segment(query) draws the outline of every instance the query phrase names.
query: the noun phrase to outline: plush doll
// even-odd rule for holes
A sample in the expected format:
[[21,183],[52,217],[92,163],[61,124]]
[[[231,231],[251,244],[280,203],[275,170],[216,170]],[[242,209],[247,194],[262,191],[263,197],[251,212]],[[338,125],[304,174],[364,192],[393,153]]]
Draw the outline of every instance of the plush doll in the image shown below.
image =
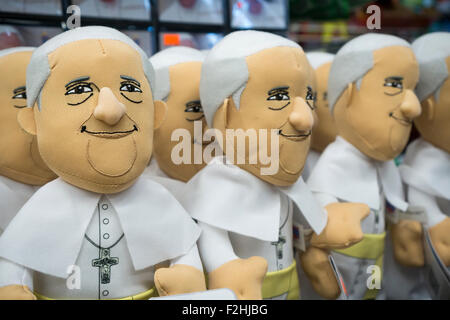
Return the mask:
[[[371,214],[361,223],[365,234],[363,241],[347,249],[334,251],[333,255],[343,276],[350,299],[376,298],[381,288],[385,230],[385,200],[394,208],[406,212],[409,206],[405,201],[400,175],[393,160],[403,149],[408,141],[413,119],[419,115],[421,110],[419,101],[413,91],[419,76],[419,68],[409,43],[397,37],[381,34],[366,34],[351,40],[339,50],[332,63],[328,84],[328,96],[330,109],[336,125],[338,136],[324,151],[308,180],[308,185],[322,204],[351,201],[366,203],[371,209]],[[378,298],[384,298],[381,292]]]
[[140,178],[152,154],[153,129],[159,125],[164,117],[165,105],[162,101],[153,101],[154,71],[146,55],[129,37],[114,29],[103,27],[85,27],[71,30],[54,37],[35,50],[27,70],[27,108],[22,109],[19,119],[24,129],[36,135],[41,156],[59,178],[41,187],[19,212],[2,235],[0,242],[0,297],[20,299],[147,299],[156,294],[155,285],[160,295],[205,290],[205,283],[196,243],[200,230],[175,198],[161,185],[149,179]]
[[155,100],[162,100],[166,102],[168,110],[163,124],[155,130],[153,157],[146,172],[148,175],[170,178],[181,183],[186,182],[205,165],[202,154],[207,142],[203,143],[203,130],[207,129],[201,104],[199,90],[201,68],[204,56],[200,51],[186,47],[172,47],[155,54],[150,60],[155,70],[156,79]]
[[22,130],[17,120],[19,110],[26,107],[26,91],[25,84],[26,69],[34,48],[28,47],[19,47],[0,50],[0,69],[6,76],[1,79],[0,100],[2,104],[0,111],[1,116],[0,135],[0,234],[23,205],[40,186],[50,181],[56,177],[54,173],[50,171],[43,161],[38,151],[36,138]]
[[329,109],[327,94],[327,85],[329,72],[334,55],[329,53],[321,52],[308,52],[306,55],[315,73],[316,84],[315,95],[315,107],[314,109],[318,119],[314,125],[311,137],[311,146],[302,175],[303,179],[307,180],[315,165],[326,146],[335,140],[337,134],[333,119],[332,118]]
[[[408,146],[400,171],[403,180],[407,186],[407,195],[409,203],[425,208],[426,218],[424,226],[428,231],[432,242],[444,266],[450,266],[450,118],[450,33],[444,32],[426,34],[418,39],[411,44],[419,64],[420,72],[419,82],[416,88],[417,95],[422,105],[422,115],[415,120],[415,125],[422,136]],[[393,253],[395,258],[402,265],[392,264],[392,282],[387,284],[388,297],[397,299],[426,298],[430,297],[425,284],[428,278],[424,269],[424,249],[422,239],[423,235],[421,226],[417,221],[407,220],[401,220],[392,226]],[[438,287],[446,284],[440,283]]]
[[293,248],[293,221],[300,226],[301,234],[296,235],[300,242],[304,239],[306,273],[312,278],[316,288],[322,295],[334,297],[339,294],[339,288],[328,260],[326,249],[330,246],[343,246],[357,242],[363,238],[359,220],[369,213],[368,207],[360,204],[347,204],[343,207],[337,205],[323,210],[300,177],[309,147],[313,116],[307,101],[312,102],[313,91],[309,86],[310,66],[303,51],[298,44],[277,35],[256,31],[240,31],[229,34],[209,52],[203,64],[200,85],[200,97],[208,127],[216,129],[216,141],[227,156],[217,156],[188,182],[182,203],[203,229],[199,242],[199,250],[208,275],[209,289],[230,288],[242,299],[276,298],[281,299],[297,299],[299,295]]

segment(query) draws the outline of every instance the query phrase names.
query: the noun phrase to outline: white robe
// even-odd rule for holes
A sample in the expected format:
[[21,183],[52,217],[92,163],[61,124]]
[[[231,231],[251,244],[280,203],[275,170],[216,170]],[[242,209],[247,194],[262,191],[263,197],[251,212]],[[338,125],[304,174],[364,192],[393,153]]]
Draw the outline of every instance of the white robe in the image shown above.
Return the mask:
[[[402,163],[400,170],[402,178],[406,185],[408,200],[411,204],[424,207],[427,220],[425,224],[425,228],[430,228],[441,222],[450,215],[450,154],[419,138],[409,145]],[[401,266],[397,264],[389,265],[390,269],[386,280],[396,280],[391,282],[386,283],[388,298],[395,299],[431,299],[430,295],[427,289],[425,272],[425,268],[410,268]]]
[[3,176],[0,176],[0,234],[5,230],[8,225],[20,209],[28,200],[34,193],[39,187],[25,184],[15,181]]
[[[154,265],[164,262],[187,264],[202,270],[199,258],[196,243],[201,231],[175,198],[160,184],[152,180],[140,177],[131,187],[117,194],[102,195],[84,190],[57,179],[43,186],[22,208],[5,231],[0,239],[0,286],[23,283],[39,294],[55,299],[109,299],[126,297],[147,291],[153,287],[153,279]],[[100,268],[93,266],[94,260],[99,258],[101,251],[97,246],[110,249],[110,257],[118,259],[118,263],[111,266],[110,281],[106,283],[100,282]],[[77,271],[69,277],[75,268],[81,276],[81,288],[69,287],[66,280],[76,275]]]
[[[247,258],[251,256],[263,256],[268,262],[268,271],[277,271],[289,267],[293,262],[293,242],[292,228],[294,221],[319,233],[324,229],[327,221],[327,213],[320,206],[301,178],[292,187],[276,187],[243,170],[236,166],[224,163],[224,158],[217,157],[191,179],[186,185],[190,193],[186,192],[181,202],[190,213],[194,219],[198,220],[203,232],[199,242],[199,248],[206,271],[210,272],[227,262],[238,258]],[[285,243],[276,247],[279,241]]]
[[[308,184],[323,206],[333,202],[358,202],[367,204],[371,210],[369,216],[362,221],[361,225],[363,233],[378,234],[385,232],[385,198],[395,207],[403,211],[407,210],[408,205],[404,200],[404,195],[399,172],[393,161],[382,162],[374,160],[362,154],[359,150],[339,136],[324,151],[308,180]],[[366,283],[369,276],[368,266],[376,264],[374,260],[353,258],[345,255],[333,252],[333,256],[343,277],[348,293],[349,299],[362,299],[367,291]],[[378,298],[382,298],[383,284]]]

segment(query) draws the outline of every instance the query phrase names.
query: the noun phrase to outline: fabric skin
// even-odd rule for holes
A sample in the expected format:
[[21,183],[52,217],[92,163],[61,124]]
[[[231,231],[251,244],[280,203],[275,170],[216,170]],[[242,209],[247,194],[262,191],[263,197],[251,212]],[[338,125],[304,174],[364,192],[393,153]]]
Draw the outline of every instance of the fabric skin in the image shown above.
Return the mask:
[[[110,40],[82,40],[62,46],[49,55],[49,63],[52,71],[41,92],[40,104],[41,110],[34,108],[35,120],[40,153],[51,169],[67,182],[84,189],[100,193],[116,193],[129,187],[143,171],[150,159],[152,148],[154,109],[151,90],[143,71],[139,54],[120,41]],[[113,124],[110,119],[94,114],[95,108],[105,100],[113,100],[120,120]],[[65,85],[70,81],[85,76],[90,79],[71,83],[66,89]],[[140,83],[124,79],[120,76],[132,77]]]
[[[199,89],[201,66],[201,62],[188,62],[174,65],[169,67],[170,85],[170,93],[166,102],[168,109],[165,119],[161,126],[155,130],[154,149],[154,156],[157,161],[159,166],[169,177],[186,182],[197,172],[205,166],[202,156],[202,162],[198,164],[194,163],[194,155],[196,144],[199,144],[201,153],[203,156],[203,150],[209,142],[196,141],[203,136],[203,133],[207,128],[200,102]],[[190,163],[175,164],[172,159],[172,151],[177,144],[181,143],[181,141],[172,141],[171,136],[176,129],[184,129],[188,131],[192,139],[189,143],[191,151]],[[194,122],[200,122],[202,127],[201,136],[197,138],[194,134]]]
[[317,81],[317,99],[315,105],[316,106],[315,110],[318,120],[313,129],[311,140],[311,149],[321,153],[325,149],[327,145],[334,141],[337,135],[337,131],[332,117],[330,111],[327,98],[327,87],[328,77],[331,66],[331,62],[322,65],[315,70],[315,73]]
[[0,111],[0,117],[1,121],[0,130],[0,174],[8,178],[24,184],[39,186],[54,179],[56,176],[46,165],[39,154],[36,137],[25,132],[20,126],[17,120],[19,112],[22,108],[26,107],[26,95],[25,84],[26,68],[31,57],[33,51],[16,52],[0,57],[0,68],[5,76],[0,81],[1,88],[0,91],[0,100],[2,104]]
[[[343,93],[334,107],[333,113],[338,133],[362,152],[371,158],[382,161],[393,159],[402,151],[408,140],[411,129],[412,120],[420,114],[421,110],[419,101],[412,91],[418,81],[419,71],[417,62],[411,49],[399,46],[393,46],[377,50],[373,53],[374,67],[363,77],[360,89],[357,89],[355,84],[349,86]],[[402,77],[401,86],[399,82],[388,77]]]
[[[336,201],[358,201],[369,204],[373,212],[363,222],[364,233],[383,234],[384,225],[379,222],[384,221],[384,196],[401,209],[406,210],[399,176],[394,166],[386,161],[391,160],[402,151],[408,140],[413,119],[419,115],[421,110],[418,100],[412,91],[418,80],[419,71],[417,62],[411,49],[400,46],[392,46],[374,51],[373,56],[374,61],[373,68],[364,75],[358,89],[356,83],[350,84],[337,101],[333,113],[338,133],[344,138],[328,146],[328,159],[320,159],[311,176],[308,183],[324,204]],[[367,290],[366,283],[360,279],[359,272],[365,273],[364,265],[375,264],[371,260],[335,254],[335,259],[342,273],[352,299],[361,299],[366,296]],[[319,175],[313,176],[320,170],[327,170],[323,175],[336,177],[342,174],[351,177],[355,184],[351,185],[352,191],[345,187],[339,189],[337,181],[325,185],[318,180]],[[354,156],[355,166],[344,165],[349,171],[345,174],[339,166],[339,156],[335,157],[331,154],[333,147],[337,156],[342,152],[341,158],[345,155],[348,163]],[[366,166],[365,176],[370,177],[375,181],[358,181],[357,175]],[[365,184],[368,188],[358,189]],[[366,195],[360,194],[363,189]],[[359,264],[362,268],[354,268]],[[346,149],[348,154],[342,153]]]
[[[246,147],[246,164],[238,166],[265,181],[275,185],[282,186],[292,185],[299,177],[303,168],[309,147],[311,128],[313,124],[313,116],[306,100],[307,94],[309,64],[303,51],[294,48],[282,47],[276,47],[259,52],[246,58],[249,72],[249,80],[241,95],[239,111],[237,110],[232,99],[228,99],[226,103],[219,108],[214,118],[214,127],[220,130],[225,138],[225,129],[268,129],[268,142],[267,146],[258,145],[260,151],[270,150],[270,129],[281,129],[279,136],[279,160],[280,164],[278,172],[272,175],[261,175],[260,168],[267,166],[260,164],[249,164],[249,154],[248,143]],[[279,100],[268,100],[269,97],[278,93],[268,94],[269,91],[278,87],[289,87],[279,95]],[[276,72],[267,67],[267,61],[277,61],[276,67]],[[225,146],[224,153],[228,154]],[[256,132],[259,140],[259,131]]]

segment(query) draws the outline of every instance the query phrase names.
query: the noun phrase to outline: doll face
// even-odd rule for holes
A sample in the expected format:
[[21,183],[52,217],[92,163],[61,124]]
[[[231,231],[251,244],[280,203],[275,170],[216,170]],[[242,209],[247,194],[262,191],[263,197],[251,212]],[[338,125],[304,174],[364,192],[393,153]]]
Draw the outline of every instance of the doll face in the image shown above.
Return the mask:
[[[442,149],[450,153],[450,77],[448,77],[442,85],[439,91],[439,93],[437,101],[434,93],[427,99],[422,102],[423,111],[422,115],[415,120],[416,127],[424,139],[437,147]],[[447,71],[450,75],[450,55],[446,60]]]
[[[202,141],[203,131],[207,129],[202,107],[200,103],[199,89],[201,69],[201,62],[188,62],[169,67],[170,85],[170,93],[166,102],[168,109],[164,122],[155,132],[155,146],[154,155],[158,162],[159,167],[168,175],[178,180],[187,181],[201,169],[205,166],[205,163],[197,164],[194,163],[194,152],[191,152],[191,159],[190,164],[174,164],[171,158],[171,154],[175,145],[179,143],[178,141],[171,141],[171,134],[177,129],[183,129],[187,130],[192,138],[191,143],[191,150],[200,147],[203,155],[203,149],[208,143]],[[194,128],[195,123],[203,130],[199,132],[198,140],[195,135]]]
[[[313,118],[311,107],[314,101],[314,95],[313,90],[310,86],[310,66],[303,51],[294,48],[279,47],[264,50],[246,58],[249,72],[249,78],[240,100],[240,107],[237,111],[232,99],[229,99],[226,127],[230,129],[256,129],[259,141],[259,129],[264,129],[269,137],[272,129],[278,131],[279,147],[279,171],[272,175],[262,175],[259,169],[263,166],[258,160],[258,164],[249,164],[248,157],[245,165],[237,165],[265,181],[275,185],[284,186],[290,185],[296,182],[302,171],[309,148],[311,131],[313,123]],[[258,143],[258,152],[262,148],[270,150],[269,146]],[[214,126],[217,127],[215,122],[224,120],[215,117]]]
[[339,134],[366,155],[376,160],[385,161],[395,158],[404,148],[408,140],[412,125],[412,120],[420,114],[421,110],[419,101],[413,92],[418,80],[419,72],[418,65],[411,49],[399,46],[393,46],[377,50],[373,53],[374,67],[363,77],[360,90],[353,83],[352,90],[347,89],[340,98],[333,111],[335,121]]
[[0,68],[6,77],[0,78],[0,118],[2,121],[0,127],[0,174],[7,177],[20,182],[33,185],[41,185],[55,178],[54,173],[50,171],[43,161],[38,151],[36,138],[22,130],[17,120],[18,114],[21,109],[26,107],[26,91],[25,87],[26,69],[32,55],[31,51],[13,53],[0,58]]
[[140,54],[122,42],[111,40],[82,40],[61,47],[48,56],[51,72],[41,92],[40,112],[36,107],[34,111],[40,153],[51,169],[66,181],[81,188],[100,193],[112,193],[121,191],[131,185],[144,169],[150,158],[152,150],[154,105],[150,86],[144,74]]
[[311,144],[311,148],[317,151],[322,152],[326,147],[329,144],[335,140],[337,132],[329,107],[327,95],[327,86],[329,73],[331,66],[331,62],[319,66],[315,72],[317,83],[317,93],[315,113],[317,114],[318,120],[313,129]]

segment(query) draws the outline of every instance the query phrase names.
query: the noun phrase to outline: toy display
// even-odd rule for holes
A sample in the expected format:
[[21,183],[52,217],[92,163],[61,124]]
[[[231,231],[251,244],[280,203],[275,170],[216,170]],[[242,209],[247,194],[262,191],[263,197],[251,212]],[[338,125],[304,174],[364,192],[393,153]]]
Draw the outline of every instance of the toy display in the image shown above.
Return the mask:
[[219,24],[223,23],[223,9],[222,7],[223,1],[211,0],[157,0],[160,7],[160,20],[163,21],[181,23],[179,22],[202,23]]
[[58,35],[35,50],[27,70],[26,87],[28,108],[22,108],[18,118],[23,129],[37,137],[39,151],[46,164],[58,175],[57,179],[41,187],[21,209],[5,230],[0,239],[0,298],[19,299],[146,299],[157,294],[163,296],[205,290],[205,282],[196,244],[201,231],[176,199],[158,182],[139,177],[149,162],[152,152],[153,130],[163,122],[166,107],[163,101],[153,101],[154,71],[145,53],[129,38],[119,31],[105,27],[82,27]]
[[16,47],[0,51],[0,69],[9,76],[1,79],[0,99],[2,103],[1,112],[0,141],[0,235],[22,206],[40,186],[50,181],[56,177],[47,167],[39,155],[36,138],[22,130],[17,120],[18,115],[20,110],[26,107],[26,90],[25,85],[26,69],[34,48],[30,47]]
[[[450,97],[450,33],[438,32],[424,35],[413,42],[412,46],[420,67],[420,76],[416,91],[422,106],[422,115],[413,121],[422,136],[408,146],[400,171],[404,182],[407,186],[407,196],[410,203],[423,209],[426,217],[422,229],[419,222],[411,220],[401,220],[392,226],[392,242],[394,256],[401,266],[395,264],[389,265],[391,283],[387,285],[388,297],[394,299],[424,299],[428,298],[450,299],[450,246],[450,192],[450,131],[449,127],[450,115],[449,105]],[[427,252],[433,253],[431,261],[426,261]],[[431,245],[423,239],[431,239]],[[426,262],[427,268],[422,268]]]
[[308,180],[308,185],[322,204],[351,201],[365,203],[370,207],[371,213],[362,223],[362,228],[365,234],[363,241],[347,249],[334,251],[333,255],[343,276],[350,299],[366,299],[383,298],[382,274],[385,232],[385,199],[389,206],[407,213],[409,205],[405,201],[400,174],[392,159],[402,151],[408,140],[412,125],[412,120],[421,113],[420,104],[414,92],[419,75],[419,67],[409,43],[395,36],[380,34],[366,34],[351,40],[338,51],[331,67],[328,84],[328,96],[330,109],[336,125],[338,136],[323,152]]
[[151,13],[150,0],[79,0],[75,0],[71,3],[80,7],[82,17],[83,16],[113,18],[119,18],[135,20],[148,20]]
[[284,0],[232,0],[232,19],[231,23],[232,27],[245,29],[252,28],[263,28],[282,29],[286,27],[287,21],[287,10]]
[[[298,284],[293,249],[293,221],[302,229],[301,240],[310,240],[310,245],[303,247],[304,255],[302,263],[316,290],[325,297],[336,297],[339,293],[339,288],[329,262],[323,263],[327,258],[326,248],[334,246],[344,247],[363,239],[359,221],[370,212],[367,206],[359,204],[321,208],[303,181],[300,177],[309,147],[313,116],[307,101],[312,100],[310,84],[311,68],[301,47],[289,40],[269,33],[253,31],[240,31],[228,35],[208,53],[203,64],[200,85],[201,102],[208,126],[216,129],[216,141],[225,153],[225,157],[217,156],[186,184],[186,194],[182,203],[202,228],[199,247],[205,269],[208,273],[209,289],[226,287],[232,289],[240,299],[299,299]],[[262,142],[256,145],[244,145],[245,154],[239,155],[246,161],[238,163],[235,158],[241,147],[231,144],[236,136],[229,136],[229,130],[246,131],[248,135],[252,129]],[[272,164],[256,159],[252,164],[251,157],[271,150],[272,160],[279,161],[279,167],[272,171]],[[261,140],[265,130],[273,134],[271,142]],[[273,145],[279,143],[280,149],[275,151]],[[220,140],[220,136],[227,137],[226,142]],[[277,68],[273,69],[272,65],[276,60]]]

